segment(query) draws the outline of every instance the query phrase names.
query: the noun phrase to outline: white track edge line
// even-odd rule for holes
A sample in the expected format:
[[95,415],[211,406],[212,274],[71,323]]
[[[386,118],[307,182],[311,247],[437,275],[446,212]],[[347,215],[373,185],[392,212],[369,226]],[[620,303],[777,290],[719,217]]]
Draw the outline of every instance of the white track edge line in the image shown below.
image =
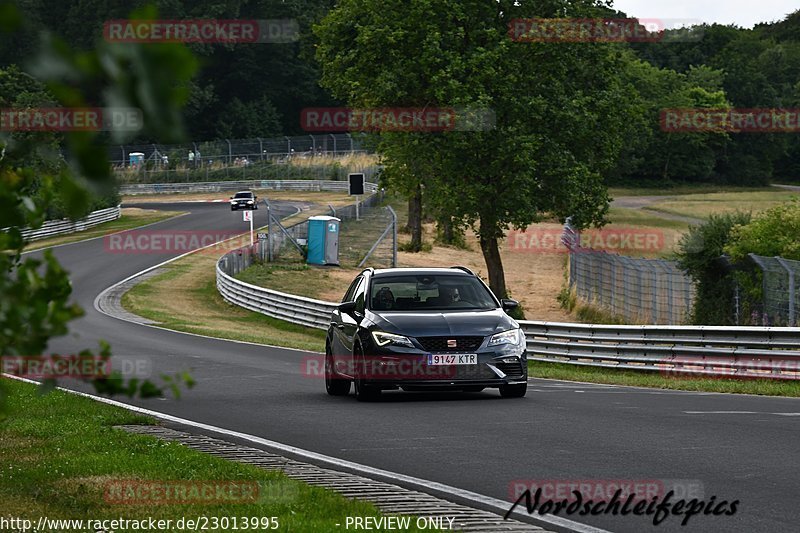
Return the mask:
[[[444,484],[360,464],[248,434],[182,418],[103,397],[61,387],[56,388],[62,391],[141,414],[195,428],[248,441],[313,461],[361,473],[368,477],[371,475],[393,479],[442,493],[447,494],[494,509],[503,517],[511,504],[502,500]],[[526,516],[535,520],[571,530],[577,533],[612,533],[605,530],[552,515],[528,515],[520,511],[515,511],[512,515]],[[41,385],[37,381],[3,373],[2,376],[31,384]]]

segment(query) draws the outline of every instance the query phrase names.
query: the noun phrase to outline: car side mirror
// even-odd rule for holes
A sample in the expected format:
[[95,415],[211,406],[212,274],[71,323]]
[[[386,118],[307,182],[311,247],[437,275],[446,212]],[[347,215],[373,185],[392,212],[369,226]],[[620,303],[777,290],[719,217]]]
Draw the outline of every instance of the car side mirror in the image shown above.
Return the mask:
[[502,299],[501,302],[502,309],[505,311],[509,311],[514,309],[518,307],[519,306],[519,302],[513,299]]
[[230,198],[231,200],[234,199],[234,196],[231,196]]
[[343,302],[338,305],[338,310],[342,313],[351,314],[355,311],[356,305],[355,301],[349,301],[347,302]]

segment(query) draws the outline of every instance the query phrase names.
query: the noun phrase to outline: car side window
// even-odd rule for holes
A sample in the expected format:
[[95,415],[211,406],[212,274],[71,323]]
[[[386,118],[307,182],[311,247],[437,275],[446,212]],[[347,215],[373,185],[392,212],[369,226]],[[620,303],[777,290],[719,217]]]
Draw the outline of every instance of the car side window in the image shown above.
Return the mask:
[[361,282],[355,292],[355,312],[363,314],[365,310],[365,296],[367,283],[365,278],[361,278]]
[[344,296],[341,302],[348,302],[353,300],[356,289],[359,285],[363,278],[362,276],[357,276],[351,284]]

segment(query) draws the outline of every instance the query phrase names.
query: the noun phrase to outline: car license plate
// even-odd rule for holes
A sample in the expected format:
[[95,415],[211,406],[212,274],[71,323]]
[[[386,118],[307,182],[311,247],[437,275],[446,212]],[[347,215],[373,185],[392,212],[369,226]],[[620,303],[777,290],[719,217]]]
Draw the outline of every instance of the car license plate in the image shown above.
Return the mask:
[[431,366],[458,365],[473,365],[477,364],[477,354],[428,354],[427,359],[427,364]]

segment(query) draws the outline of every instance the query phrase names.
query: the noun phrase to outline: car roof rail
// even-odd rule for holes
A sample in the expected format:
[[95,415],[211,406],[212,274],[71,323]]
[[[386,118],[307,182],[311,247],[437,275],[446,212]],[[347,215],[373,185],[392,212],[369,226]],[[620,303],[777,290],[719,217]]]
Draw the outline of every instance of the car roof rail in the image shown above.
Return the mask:
[[474,276],[475,274],[468,268],[464,266],[460,265],[450,266],[451,269],[458,269],[463,271],[469,274]]

